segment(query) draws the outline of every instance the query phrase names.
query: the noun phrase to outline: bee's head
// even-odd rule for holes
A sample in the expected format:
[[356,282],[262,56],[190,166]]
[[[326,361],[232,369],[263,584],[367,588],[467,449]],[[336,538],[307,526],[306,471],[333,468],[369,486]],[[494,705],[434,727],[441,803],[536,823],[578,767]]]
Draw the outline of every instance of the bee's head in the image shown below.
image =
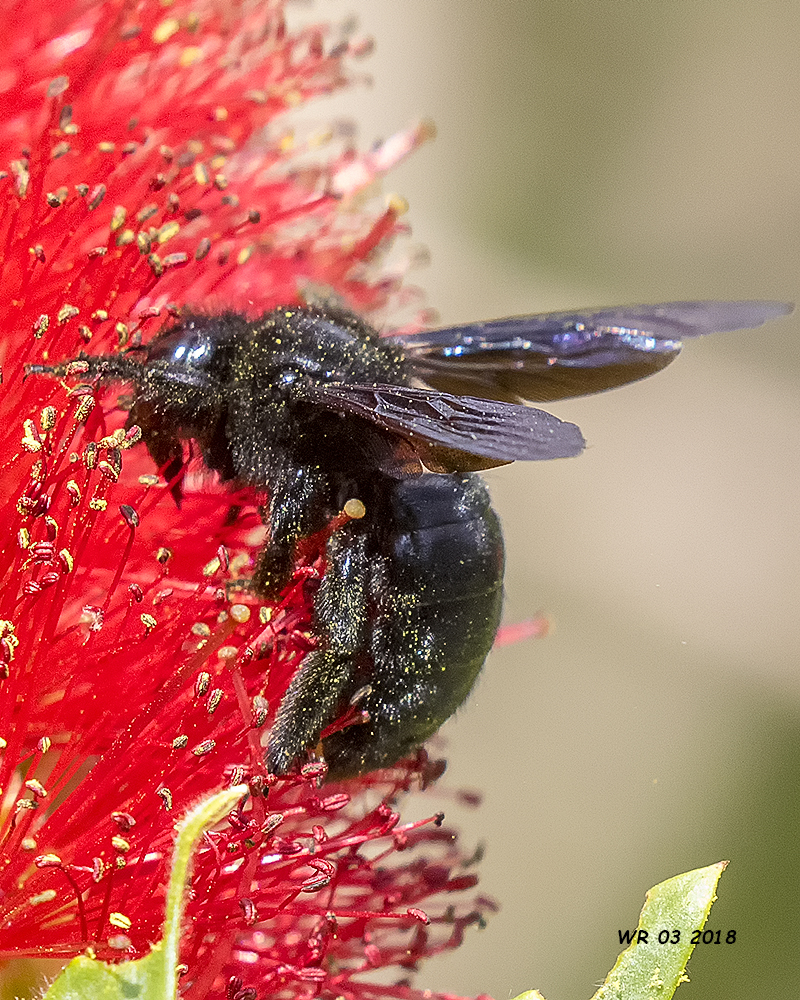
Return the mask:
[[232,314],[214,316],[189,314],[183,317],[180,324],[161,333],[144,348],[146,363],[161,362],[170,369],[181,369],[202,372],[211,372],[218,364],[225,347],[242,323],[242,318]]

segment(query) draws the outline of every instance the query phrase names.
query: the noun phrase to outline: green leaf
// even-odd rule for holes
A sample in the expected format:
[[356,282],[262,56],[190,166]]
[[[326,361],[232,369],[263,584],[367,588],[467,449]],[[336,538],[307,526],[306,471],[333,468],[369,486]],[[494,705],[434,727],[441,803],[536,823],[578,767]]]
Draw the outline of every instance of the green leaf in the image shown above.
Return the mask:
[[[718,881],[728,862],[723,862],[676,876],[655,886],[648,892],[640,916],[634,943],[622,953],[592,1000],[670,1000],[679,984],[689,978],[685,976],[686,965],[695,946],[692,942],[692,931],[703,929],[713,902]],[[516,1000],[545,1000],[537,990],[531,990],[520,995]],[[668,931],[667,939],[659,943],[659,934]],[[680,931],[676,941],[674,931]]]
[[[692,942],[693,931],[703,929],[714,899],[717,883],[728,862],[723,862],[676,876],[657,885],[648,892],[636,931],[647,931],[646,944],[642,937],[623,952],[592,1000],[670,1000],[680,983],[689,979],[685,975],[686,964],[695,946]],[[659,936],[668,931],[665,942],[659,943]]]
[[188,882],[194,847],[204,831],[222,819],[247,792],[247,786],[239,785],[210,797],[202,802],[184,818],[178,829],[167,897],[163,939],[143,958],[134,961],[110,964],[84,956],[77,957],[66,967],[47,992],[44,1000],[120,1000],[174,1000],[177,994],[177,970],[181,925],[185,901],[185,888]]

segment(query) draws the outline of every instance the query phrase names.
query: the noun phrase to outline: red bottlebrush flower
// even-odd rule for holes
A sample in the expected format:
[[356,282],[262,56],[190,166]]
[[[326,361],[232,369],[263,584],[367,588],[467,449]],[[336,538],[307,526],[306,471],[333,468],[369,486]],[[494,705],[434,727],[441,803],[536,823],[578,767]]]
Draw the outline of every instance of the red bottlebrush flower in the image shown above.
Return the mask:
[[0,665],[0,955],[74,956],[88,948],[103,959],[139,957],[159,938],[175,822],[196,800],[229,783],[248,782],[252,794],[197,851],[181,955],[185,997],[414,996],[411,986],[376,987],[362,975],[393,966],[404,978],[422,957],[457,943],[476,911],[456,912],[439,897],[475,884],[441,819],[403,825],[391,804],[401,790],[429,782],[438,769],[422,754],[387,771],[338,785],[322,784],[324,765],[309,765],[300,775],[277,779],[264,773],[262,739],[291,675],[310,647],[310,601],[321,567],[321,547],[311,539],[279,604],[270,607],[244,591],[230,600],[231,582],[247,574],[262,531],[251,497],[228,494],[210,483],[189,491],[178,513],[113,395],[24,375],[25,366],[123,347],[150,336],[176,306],[202,304],[258,313],[297,300],[304,284],[328,286],[364,312],[384,306],[399,286],[373,272],[374,257],[399,228],[395,206],[371,215],[351,197],[422,139],[424,129],[411,129],[365,157],[339,147],[333,135],[298,138],[282,123],[281,112],[346,83],[345,62],[362,44],[317,27],[289,33],[280,2],[172,4],[114,2],[4,6],[6,41],[0,53],[0,242],[2,342]]

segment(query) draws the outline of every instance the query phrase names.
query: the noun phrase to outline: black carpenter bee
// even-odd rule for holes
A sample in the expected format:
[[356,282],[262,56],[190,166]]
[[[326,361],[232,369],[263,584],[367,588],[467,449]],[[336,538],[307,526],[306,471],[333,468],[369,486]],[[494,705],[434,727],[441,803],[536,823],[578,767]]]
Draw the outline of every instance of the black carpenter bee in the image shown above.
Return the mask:
[[[252,590],[264,597],[275,597],[288,582],[298,541],[322,529],[353,499],[360,514],[331,535],[314,608],[317,647],[304,659],[278,708],[265,753],[269,771],[284,774],[318,744],[322,733],[355,703],[365,720],[326,735],[321,742],[330,777],[344,777],[391,765],[430,737],[466,698],[492,645],[501,615],[504,550],[499,523],[477,471],[518,459],[537,460],[576,456],[585,446],[579,429],[521,401],[548,401],[597,392],[637,380],[662,369],[679,354],[682,339],[712,332],[754,327],[791,311],[791,306],[771,301],[675,303],[509,318],[386,339],[354,315],[331,309],[282,307],[253,322],[235,313],[212,315],[189,313],[143,348],[143,361],[128,354],[80,358],[87,378],[133,385],[129,424],[139,424],[151,456],[170,480],[184,467],[184,442],[195,441],[206,465],[224,480],[266,491],[269,535],[253,569]],[[68,365],[33,370],[65,374]]]

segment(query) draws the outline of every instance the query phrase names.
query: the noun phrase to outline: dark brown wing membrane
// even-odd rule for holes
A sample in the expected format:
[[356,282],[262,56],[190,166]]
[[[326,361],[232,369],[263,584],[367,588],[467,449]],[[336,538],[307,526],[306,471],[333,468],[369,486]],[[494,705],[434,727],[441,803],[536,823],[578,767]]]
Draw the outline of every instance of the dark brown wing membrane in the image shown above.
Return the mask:
[[755,327],[793,311],[787,303],[754,300],[734,302],[699,301],[615,307],[592,311],[539,314],[455,326],[397,338],[405,350],[417,376],[436,389],[493,399],[545,401],[595,393],[646,377],[669,364],[681,350],[682,340],[707,334]]
[[[339,412],[359,416],[417,445],[424,462],[428,443],[436,446],[431,452],[443,468],[460,470],[482,468],[515,460],[541,460],[576,456],[584,449],[584,440],[578,427],[543,411],[528,407],[463,396],[455,396],[426,389],[389,385],[366,385],[342,383],[316,384],[308,390],[309,397],[314,403]],[[489,462],[458,461],[458,454],[481,457]]]

